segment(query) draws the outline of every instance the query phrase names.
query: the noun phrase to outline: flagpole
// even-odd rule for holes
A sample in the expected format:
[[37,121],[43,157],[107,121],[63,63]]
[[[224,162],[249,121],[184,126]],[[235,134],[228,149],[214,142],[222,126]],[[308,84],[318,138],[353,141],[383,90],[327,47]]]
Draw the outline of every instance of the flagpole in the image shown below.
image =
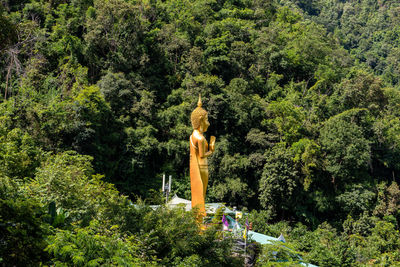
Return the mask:
[[249,227],[248,218],[246,218],[245,226],[244,231],[245,235],[244,233],[245,245],[245,252],[244,257],[245,255],[245,260],[246,262],[247,250],[247,239]]
[[246,251],[247,245],[247,234],[246,232],[245,245],[245,260],[246,262],[246,257],[247,249]]

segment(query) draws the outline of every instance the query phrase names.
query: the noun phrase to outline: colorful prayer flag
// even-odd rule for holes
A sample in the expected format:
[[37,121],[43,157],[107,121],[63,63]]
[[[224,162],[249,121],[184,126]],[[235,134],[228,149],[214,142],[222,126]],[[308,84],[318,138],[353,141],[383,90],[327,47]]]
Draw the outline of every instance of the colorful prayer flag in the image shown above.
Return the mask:
[[243,214],[242,212],[236,211],[235,215],[235,219],[241,219]]
[[248,218],[246,218],[246,219],[245,225],[248,232],[249,229],[249,225],[250,227],[248,220]]
[[229,230],[229,224],[225,216],[226,215],[223,215],[222,220],[223,226],[223,230]]

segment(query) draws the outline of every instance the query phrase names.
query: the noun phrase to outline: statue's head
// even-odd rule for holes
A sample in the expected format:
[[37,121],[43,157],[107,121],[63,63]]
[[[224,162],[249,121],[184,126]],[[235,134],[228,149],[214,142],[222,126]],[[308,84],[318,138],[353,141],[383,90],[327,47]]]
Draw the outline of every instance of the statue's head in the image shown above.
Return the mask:
[[208,115],[207,111],[202,108],[201,96],[199,94],[199,99],[197,105],[197,106],[194,110],[191,115],[191,120],[193,128],[193,129],[197,130],[201,130],[202,132],[206,132],[210,124],[209,125],[208,119]]

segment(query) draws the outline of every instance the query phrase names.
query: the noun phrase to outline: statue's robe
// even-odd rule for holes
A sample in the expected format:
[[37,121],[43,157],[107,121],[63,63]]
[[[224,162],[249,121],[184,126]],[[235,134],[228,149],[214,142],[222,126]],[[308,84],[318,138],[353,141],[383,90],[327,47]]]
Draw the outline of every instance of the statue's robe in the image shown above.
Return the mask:
[[191,199],[192,208],[196,207],[199,211],[199,215],[203,218],[206,214],[205,209],[205,200],[206,192],[208,181],[208,163],[206,157],[201,158],[199,152],[200,146],[204,146],[204,154],[208,149],[208,144],[205,138],[201,134],[201,138],[196,138],[193,133],[190,137],[190,173],[191,187],[192,201]]

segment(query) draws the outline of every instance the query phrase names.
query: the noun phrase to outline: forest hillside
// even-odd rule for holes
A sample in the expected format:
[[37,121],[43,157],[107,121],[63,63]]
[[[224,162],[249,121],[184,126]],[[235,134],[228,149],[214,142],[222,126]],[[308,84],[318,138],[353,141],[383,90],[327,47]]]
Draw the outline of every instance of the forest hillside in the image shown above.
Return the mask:
[[[163,173],[173,176],[172,193],[190,200],[189,159],[190,116],[200,93],[211,124],[207,134],[217,136],[215,153],[209,160],[210,176],[206,202],[222,202],[248,212],[255,231],[274,236],[284,233],[289,246],[306,261],[322,266],[384,266],[400,264],[400,177],[400,3],[395,0],[67,0],[0,0],[0,265],[86,265],[240,266],[243,262],[231,253],[231,239],[222,240],[216,226],[200,236],[193,214],[161,207],[155,212],[146,204],[161,204],[164,200],[160,191]],[[259,266],[274,266],[270,247],[263,247],[258,261]],[[280,255],[290,262],[294,260],[284,250]]]

